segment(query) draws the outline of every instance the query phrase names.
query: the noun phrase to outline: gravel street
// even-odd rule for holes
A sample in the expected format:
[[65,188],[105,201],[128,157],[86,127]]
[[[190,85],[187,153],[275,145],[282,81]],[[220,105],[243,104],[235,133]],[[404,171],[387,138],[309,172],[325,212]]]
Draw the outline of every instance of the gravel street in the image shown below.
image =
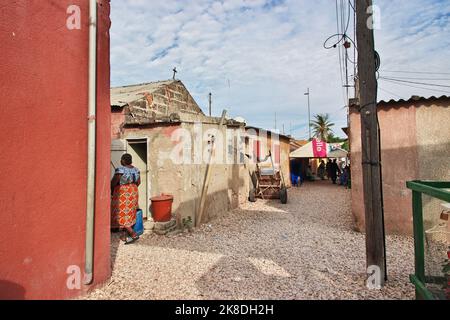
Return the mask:
[[327,182],[311,183],[289,190],[289,203],[285,206],[276,200],[248,203],[223,218],[214,220],[192,233],[186,233],[171,237],[158,236],[154,234],[145,234],[137,243],[126,246],[119,242],[117,235],[113,234],[112,249],[113,274],[110,281],[84,298],[91,299],[294,299],[414,299],[414,286],[409,283],[409,275],[414,269],[413,239],[409,237],[388,236],[387,241],[388,271],[389,281],[383,290],[370,290],[365,287],[365,239],[363,235],[352,230],[352,222],[350,210],[350,191]]

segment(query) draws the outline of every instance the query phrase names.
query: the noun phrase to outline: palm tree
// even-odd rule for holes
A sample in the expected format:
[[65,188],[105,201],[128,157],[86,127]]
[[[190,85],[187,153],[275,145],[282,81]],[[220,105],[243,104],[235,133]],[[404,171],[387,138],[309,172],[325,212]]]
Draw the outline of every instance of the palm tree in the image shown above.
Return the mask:
[[313,130],[314,136],[314,137],[323,141],[327,142],[328,138],[333,135],[333,130],[331,129],[335,124],[330,122],[329,118],[329,114],[317,114],[314,118],[316,119],[311,122],[311,126]]

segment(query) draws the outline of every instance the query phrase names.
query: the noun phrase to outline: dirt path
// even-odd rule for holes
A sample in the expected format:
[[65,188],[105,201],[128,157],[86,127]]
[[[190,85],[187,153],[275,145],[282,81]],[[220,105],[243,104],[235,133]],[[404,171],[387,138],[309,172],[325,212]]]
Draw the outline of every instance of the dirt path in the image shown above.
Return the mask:
[[227,217],[213,221],[191,234],[183,234],[172,238],[162,237],[152,234],[144,235],[136,244],[125,246],[114,237],[112,251],[114,269],[111,281],[102,288],[91,293],[87,298],[92,299],[414,299],[414,288],[409,282],[408,275],[413,272],[413,239],[408,237],[388,237],[387,246],[389,282],[383,290],[370,290],[365,287],[365,241],[363,235],[352,231],[350,208],[350,191],[340,187],[326,183],[311,183],[289,191],[289,203],[285,206],[276,201],[266,201],[260,200],[256,203],[248,203],[242,208],[231,213]]

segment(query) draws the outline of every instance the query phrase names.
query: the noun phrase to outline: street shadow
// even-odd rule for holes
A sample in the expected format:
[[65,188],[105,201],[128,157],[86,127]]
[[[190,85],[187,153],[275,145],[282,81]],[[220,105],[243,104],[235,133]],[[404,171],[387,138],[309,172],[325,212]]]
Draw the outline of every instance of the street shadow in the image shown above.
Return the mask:
[[[364,266],[364,259],[361,260],[360,266],[354,264],[348,269],[348,273],[336,282],[336,276],[328,272],[327,268],[332,269],[333,265],[341,264],[340,257],[330,257],[329,252],[333,242],[332,237],[323,241],[314,241],[315,232],[313,227],[309,227],[311,233],[306,236],[294,228],[280,228],[277,232],[273,232],[273,222],[277,221],[287,226],[293,220],[283,211],[263,211],[240,210],[232,213],[225,219],[211,220],[212,229],[204,229],[198,230],[194,233],[171,238],[152,235],[143,238],[135,245],[144,246],[149,250],[164,248],[181,252],[197,252],[201,254],[211,254],[211,260],[219,257],[209,269],[195,279],[195,284],[202,299],[222,300],[227,299],[295,299],[315,298],[316,293],[311,291],[305,283],[323,293],[331,289],[338,290],[337,285],[341,285],[346,281],[362,281]],[[312,239],[305,242],[303,238]],[[318,265],[317,261],[325,263]],[[253,227],[256,220],[258,225]],[[205,242],[205,237],[210,239]],[[312,261],[311,256],[316,256]],[[182,267],[179,271],[184,272]]]
[[[238,299],[253,300],[286,299],[285,292],[292,292],[292,298],[297,297],[296,283],[302,280],[295,274],[290,274],[279,265],[279,274],[271,274],[267,272],[263,272],[253,264],[250,260],[243,257],[235,256],[227,256],[221,258],[203,275],[196,281],[196,287],[201,294],[203,299],[210,300],[234,300]],[[217,279],[220,279],[221,285],[217,286]],[[230,277],[224,277],[224,275],[234,275]]]
[[111,266],[111,270],[114,270],[115,264],[117,257],[120,244],[121,240],[120,239],[120,232],[116,231],[112,231],[111,234],[110,254],[111,258],[110,260]]
[[4,280],[0,280],[0,300],[24,300],[26,291],[24,287],[16,283],[9,281]]

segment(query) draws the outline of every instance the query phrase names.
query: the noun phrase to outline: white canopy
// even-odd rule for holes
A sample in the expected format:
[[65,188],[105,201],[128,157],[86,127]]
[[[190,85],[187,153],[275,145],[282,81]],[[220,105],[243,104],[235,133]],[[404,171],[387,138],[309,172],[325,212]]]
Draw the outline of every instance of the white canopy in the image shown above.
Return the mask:
[[[302,147],[290,153],[290,158],[344,158],[348,156],[348,152],[342,149],[339,144],[330,144],[318,141],[311,141]],[[318,145],[320,144],[321,150],[317,150]]]
[[312,158],[314,157],[313,148],[313,144],[314,143],[310,142],[309,143],[290,153],[290,158]]

